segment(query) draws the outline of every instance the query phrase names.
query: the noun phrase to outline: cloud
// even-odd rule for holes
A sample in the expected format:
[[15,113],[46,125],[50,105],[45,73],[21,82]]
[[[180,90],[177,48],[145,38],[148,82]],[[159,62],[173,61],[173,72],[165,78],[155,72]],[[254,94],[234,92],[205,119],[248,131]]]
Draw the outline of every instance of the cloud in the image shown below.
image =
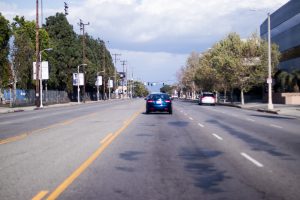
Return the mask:
[[[86,27],[86,32],[96,38],[100,38],[105,41],[110,40],[109,47],[123,54],[122,57],[128,60],[129,71],[133,66],[134,76],[147,81],[156,81],[175,80],[176,71],[185,63],[188,54],[193,51],[201,52],[206,50],[221,39],[231,32],[237,32],[244,38],[249,36],[254,32],[259,30],[259,25],[265,20],[267,12],[273,12],[281,6],[285,4],[289,0],[211,0],[209,1],[199,0],[88,0],[84,1],[80,0],[68,0],[69,8],[69,14],[67,17],[77,33],[80,32],[78,24],[80,18],[86,23],[90,21],[90,25]],[[2,14],[11,20],[16,14],[23,15],[30,20],[35,20],[35,6],[33,1],[28,2],[21,0],[15,0],[13,4],[10,0],[0,1],[0,6]],[[63,12],[63,2],[59,0],[44,1],[44,17],[55,15],[56,12]],[[249,11],[250,9],[259,10],[256,12]]]
[[[91,35],[100,35],[119,44],[119,48],[125,48],[137,51],[143,50],[148,51],[166,51],[176,53],[186,53],[194,49],[199,49],[204,50],[220,39],[230,32],[240,32],[244,35],[252,33],[264,19],[268,11],[272,11],[287,2],[287,0],[254,0],[250,1],[246,0],[215,0],[211,1],[187,0],[176,1],[172,0],[90,0],[82,2],[82,5],[75,7],[70,6],[70,20],[74,23],[78,21],[78,15],[91,23]],[[254,13],[249,10],[252,9],[262,10],[266,12]]]
[[[186,54],[175,54],[163,52],[151,52],[133,51],[114,49],[111,50],[112,53],[122,53],[120,60],[124,60],[128,61],[125,67],[126,72],[126,66],[131,78],[131,74],[133,71],[134,77],[145,82],[161,82],[172,83],[176,82],[176,73],[181,66],[185,65],[185,62],[188,55]],[[118,61],[117,66],[118,72],[123,71],[123,66]]]

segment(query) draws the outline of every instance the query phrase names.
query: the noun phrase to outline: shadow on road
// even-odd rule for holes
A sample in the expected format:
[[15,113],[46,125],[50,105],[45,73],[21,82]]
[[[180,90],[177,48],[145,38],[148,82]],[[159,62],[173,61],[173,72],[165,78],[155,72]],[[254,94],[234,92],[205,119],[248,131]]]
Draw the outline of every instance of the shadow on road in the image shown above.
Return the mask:
[[223,152],[217,151],[198,148],[182,148],[179,155],[185,162],[185,170],[191,174],[194,180],[194,185],[202,189],[208,193],[217,193],[224,192],[220,187],[220,183],[227,179],[232,178],[224,174],[227,172],[218,170],[208,159],[214,158],[221,155]]
[[180,127],[184,127],[188,126],[189,122],[183,121],[171,121],[173,122],[169,122],[167,123],[173,126]]
[[120,158],[127,161],[135,161],[139,160],[139,156],[145,154],[145,152],[133,151],[127,151],[125,152],[120,154]]
[[243,132],[238,131],[234,129],[227,125],[223,124],[216,120],[208,120],[207,122],[218,126],[224,130],[229,134],[232,135],[245,142],[250,146],[252,150],[257,151],[263,151],[273,156],[284,157],[286,158],[284,159],[291,160],[286,157],[290,155],[281,152],[273,145],[267,142],[263,141],[248,134]]

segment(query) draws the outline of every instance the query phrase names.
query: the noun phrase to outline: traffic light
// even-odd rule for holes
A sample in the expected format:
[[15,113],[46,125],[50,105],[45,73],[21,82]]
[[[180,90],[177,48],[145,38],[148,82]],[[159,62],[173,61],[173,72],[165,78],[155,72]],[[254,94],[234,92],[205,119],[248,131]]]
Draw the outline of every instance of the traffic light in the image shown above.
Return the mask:
[[68,15],[68,5],[65,1],[64,3],[64,7],[65,15]]

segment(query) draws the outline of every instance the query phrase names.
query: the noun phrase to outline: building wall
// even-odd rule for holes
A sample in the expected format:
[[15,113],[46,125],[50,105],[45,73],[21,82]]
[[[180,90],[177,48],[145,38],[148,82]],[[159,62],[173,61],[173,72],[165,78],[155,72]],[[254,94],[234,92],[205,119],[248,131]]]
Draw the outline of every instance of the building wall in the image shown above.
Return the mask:
[[[271,14],[271,41],[279,45],[279,49],[282,54],[281,61],[279,65],[279,69],[283,69],[289,71],[295,70],[296,69],[300,69],[300,9],[300,0],[291,0],[276,11]],[[263,39],[267,39],[267,33],[268,27],[267,18],[263,23],[260,28],[261,36]]]

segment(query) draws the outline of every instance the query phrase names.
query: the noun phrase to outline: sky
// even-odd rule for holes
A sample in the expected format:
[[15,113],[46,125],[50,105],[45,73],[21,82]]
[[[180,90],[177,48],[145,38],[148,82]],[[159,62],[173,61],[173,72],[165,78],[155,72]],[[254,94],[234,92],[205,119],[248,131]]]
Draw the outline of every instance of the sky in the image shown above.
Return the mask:
[[[268,12],[272,13],[289,1],[287,0],[42,0],[43,8],[43,17],[54,15],[58,12],[64,12],[64,2],[67,2],[69,9],[68,21],[73,25],[75,32],[80,33],[78,23],[80,18],[85,23],[91,23],[86,28],[86,32],[95,38],[99,38],[107,42],[106,44],[111,53],[121,53],[120,60],[126,60],[129,74],[133,74],[134,79],[146,82],[152,82],[172,84],[176,81],[176,72],[184,65],[189,54],[194,51],[201,53],[208,49],[231,32],[237,32],[243,38],[249,37],[252,33],[259,32],[259,26],[266,18]],[[11,21],[15,15],[25,16],[26,20],[35,20],[35,0],[0,0],[0,11],[5,17]],[[122,67],[119,61],[116,64],[118,71],[122,71]]]

